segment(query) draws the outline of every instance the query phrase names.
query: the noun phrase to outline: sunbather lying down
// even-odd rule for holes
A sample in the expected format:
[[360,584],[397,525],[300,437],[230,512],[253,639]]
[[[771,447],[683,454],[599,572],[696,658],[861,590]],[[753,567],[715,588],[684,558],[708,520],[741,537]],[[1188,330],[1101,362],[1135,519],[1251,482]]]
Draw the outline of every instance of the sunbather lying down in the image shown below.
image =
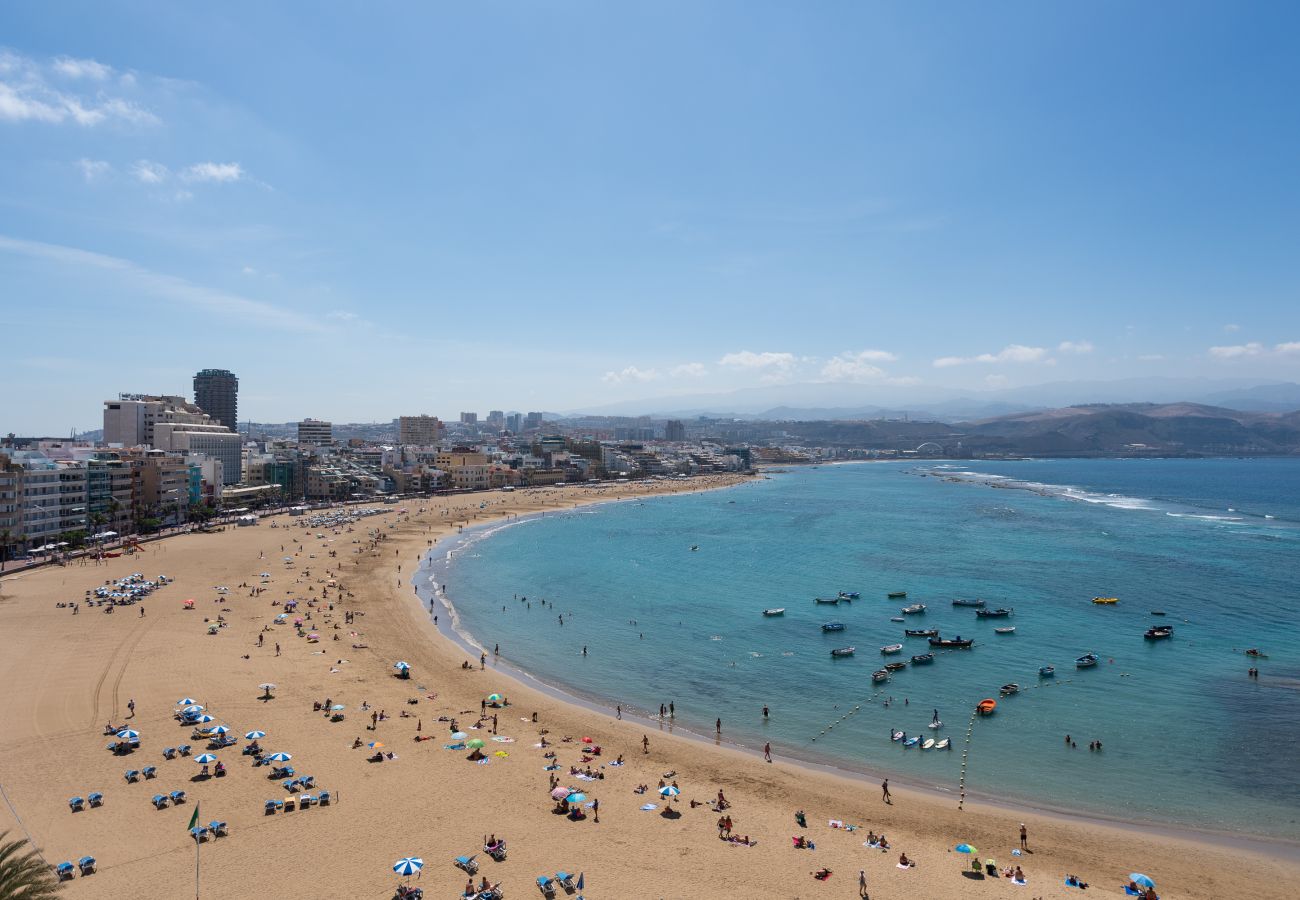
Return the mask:
[[827,868],[823,868],[815,872],[810,873],[816,879],[825,881],[832,875],[832,871]]

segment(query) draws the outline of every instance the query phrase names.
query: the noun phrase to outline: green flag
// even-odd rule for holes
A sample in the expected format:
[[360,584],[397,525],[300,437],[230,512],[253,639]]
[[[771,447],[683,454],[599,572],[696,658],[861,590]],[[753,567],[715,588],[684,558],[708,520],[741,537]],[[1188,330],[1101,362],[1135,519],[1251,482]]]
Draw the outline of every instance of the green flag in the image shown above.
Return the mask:
[[187,826],[187,830],[193,829],[196,826],[199,819],[200,811],[200,803],[196,802],[194,810]]

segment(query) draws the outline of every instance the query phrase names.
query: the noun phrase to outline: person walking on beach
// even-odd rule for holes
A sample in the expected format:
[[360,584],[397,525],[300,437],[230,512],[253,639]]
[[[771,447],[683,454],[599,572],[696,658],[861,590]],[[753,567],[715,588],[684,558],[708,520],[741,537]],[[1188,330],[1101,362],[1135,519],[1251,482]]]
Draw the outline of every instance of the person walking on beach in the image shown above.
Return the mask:
[[129,700],[127,706],[128,706],[129,714],[128,718],[134,718],[135,712],[135,703],[133,698]]
[[275,645],[275,654],[278,658],[281,654],[281,649],[278,641]]
[[621,720],[622,714],[621,704],[616,706],[616,718]]
[[882,800],[886,803],[892,805],[892,800],[889,788],[888,778],[882,781]]
[[771,763],[772,761],[770,742],[766,743],[765,742],[764,751],[765,762]]
[[593,823],[599,823],[599,800],[595,798],[592,802],[593,816]]
[[1027,850],[1027,829],[1025,824],[1021,822],[1019,830],[1020,846],[1022,850]]
[[717,718],[715,725],[716,732],[719,736],[721,732],[721,718]]
[[860,870],[858,884],[859,894],[860,898],[867,898],[868,896],[865,870]]
[[670,701],[668,708],[670,718],[675,718],[675,709],[674,702]]
[[647,735],[643,735],[643,741],[642,739],[643,749],[643,753],[648,754],[649,740]]

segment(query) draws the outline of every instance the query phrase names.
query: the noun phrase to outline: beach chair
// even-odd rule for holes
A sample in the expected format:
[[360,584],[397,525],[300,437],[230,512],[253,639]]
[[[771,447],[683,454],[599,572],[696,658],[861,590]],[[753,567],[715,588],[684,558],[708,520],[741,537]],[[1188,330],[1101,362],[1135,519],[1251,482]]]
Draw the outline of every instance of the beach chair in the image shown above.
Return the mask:
[[283,800],[283,808],[285,812],[294,811],[295,807],[295,800],[292,796]]
[[314,776],[310,775],[305,775],[298,778],[298,783],[305,788],[314,788]]
[[326,790],[319,791],[318,800],[318,805],[323,806],[330,805],[332,797],[330,791]]
[[157,809],[161,810],[167,807],[169,799],[167,795],[161,794],[157,794],[152,798],[152,802]]
[[84,799],[79,796],[73,796],[69,801],[70,811],[74,813],[82,811],[84,808]]
[[172,803],[177,805],[186,801],[186,792],[182,790],[173,790],[169,796]]
[[229,834],[227,822],[215,820],[208,824],[208,830],[213,837],[225,837]]
[[103,794],[99,792],[93,792],[88,795],[88,801],[91,808],[102,806],[104,802]]
[[80,858],[78,862],[80,873],[83,877],[94,874],[96,865],[96,859],[92,856],[87,855]]
[[506,859],[507,853],[505,840],[501,840],[494,844],[484,846],[484,850],[494,861],[501,862]]
[[455,866],[462,869],[471,876],[477,873],[478,869],[478,865],[476,861],[475,854],[470,856],[459,856],[455,858],[454,863]]
[[536,881],[538,887],[544,897],[552,898],[555,897],[556,890],[554,882],[549,876],[539,876]]
[[156,777],[157,771],[156,766],[146,766],[140,771],[146,780]]
[[59,882],[70,880],[75,876],[75,868],[70,861],[59,862],[55,867],[56,876]]
[[163,755],[165,760],[171,760],[175,758],[177,754],[176,748],[172,747],[168,747],[163,750]]
[[304,809],[316,803],[316,797],[310,794],[304,793],[298,799],[298,805],[300,809]]
[[264,807],[266,815],[272,815],[279,809],[283,809],[283,802],[276,800],[267,800]]
[[190,833],[196,842],[201,843],[207,839],[209,832],[207,826],[196,826],[190,829]]
[[187,744],[178,747],[177,749],[180,756],[190,756],[191,752],[191,745]]
[[124,774],[124,778],[127,783],[133,783],[139,781],[140,777],[140,774],[138,770],[127,770]]
[[281,782],[281,787],[288,793],[295,793],[298,786],[298,781],[295,779],[286,779]]
[[555,880],[562,889],[569,893],[577,890],[571,874],[562,871],[556,873]]

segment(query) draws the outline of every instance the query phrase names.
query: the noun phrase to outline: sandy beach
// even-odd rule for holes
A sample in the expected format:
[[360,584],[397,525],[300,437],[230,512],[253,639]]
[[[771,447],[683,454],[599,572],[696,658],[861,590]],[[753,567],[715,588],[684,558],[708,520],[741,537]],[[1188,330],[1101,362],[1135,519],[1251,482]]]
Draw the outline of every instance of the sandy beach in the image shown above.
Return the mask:
[[[497,671],[490,651],[483,665],[435,627],[411,586],[412,575],[432,543],[487,520],[655,493],[721,487],[738,479],[720,476],[681,483],[555,488],[451,497],[394,506],[342,529],[304,528],[302,520],[280,515],[252,527],[167,538],[130,557],[8,574],[0,585],[1,675],[5,689],[0,698],[0,828],[30,834],[50,863],[93,855],[99,871],[68,883],[67,896],[185,898],[195,893],[195,844],[185,828],[197,803],[201,822],[226,821],[230,834],[201,844],[200,897],[390,897],[400,880],[390,869],[400,856],[424,858],[419,884],[429,897],[456,897],[467,881],[453,858],[476,853],[480,876],[500,883],[506,897],[540,896],[536,878],[562,871],[584,874],[585,898],[857,897],[861,869],[871,897],[1074,897],[1067,873],[1091,885],[1085,893],[1120,897],[1130,871],[1151,874],[1162,898],[1293,897],[1300,869],[1295,846],[1243,847],[969,801],[961,812],[953,800],[894,785],[887,805],[878,784],[754,755],[557,699]],[[293,754],[291,765],[333,795],[330,805],[266,814],[265,802],[290,796],[241,750],[250,729],[267,731],[262,748]],[[241,740],[218,754],[229,774],[203,779],[193,758],[164,759],[163,748],[190,743],[197,755],[207,746],[172,716],[179,698],[193,697]],[[112,611],[84,604],[87,591],[135,572],[175,579],[141,602]],[[970,875],[967,858],[951,850],[960,841],[1026,873],[1027,884]],[[600,803],[576,821],[555,810],[549,778]],[[106,722],[139,730],[142,746],[126,756],[107,751]],[[486,765],[467,760],[468,749],[449,750],[452,721],[485,744]],[[485,835],[507,839],[508,857],[497,863],[482,852]],[[67,798],[102,791],[104,805],[71,813]],[[186,803],[155,810],[152,796],[186,790]],[[358,741],[380,741],[395,757],[377,763]],[[509,699],[477,727],[485,698],[495,692]],[[753,845],[719,840],[719,815]],[[156,766],[157,778],[126,784],[124,771]],[[326,699],[346,707],[342,722],[312,708]],[[889,851],[865,847],[868,830],[888,835]],[[682,788],[675,803],[656,795],[663,778]],[[1028,852],[1013,857],[1022,821],[1028,831]],[[577,779],[569,768],[589,766],[603,778]],[[603,752],[582,763],[585,736]],[[730,804],[721,814],[708,806],[721,790]],[[301,601],[283,624],[275,623],[290,598]],[[409,681],[394,676],[398,659],[412,665]],[[794,849],[797,834],[813,841],[816,849]],[[795,824],[794,811],[806,811],[807,828]],[[257,686],[278,685],[268,701]],[[903,851],[916,866],[898,866]]]

